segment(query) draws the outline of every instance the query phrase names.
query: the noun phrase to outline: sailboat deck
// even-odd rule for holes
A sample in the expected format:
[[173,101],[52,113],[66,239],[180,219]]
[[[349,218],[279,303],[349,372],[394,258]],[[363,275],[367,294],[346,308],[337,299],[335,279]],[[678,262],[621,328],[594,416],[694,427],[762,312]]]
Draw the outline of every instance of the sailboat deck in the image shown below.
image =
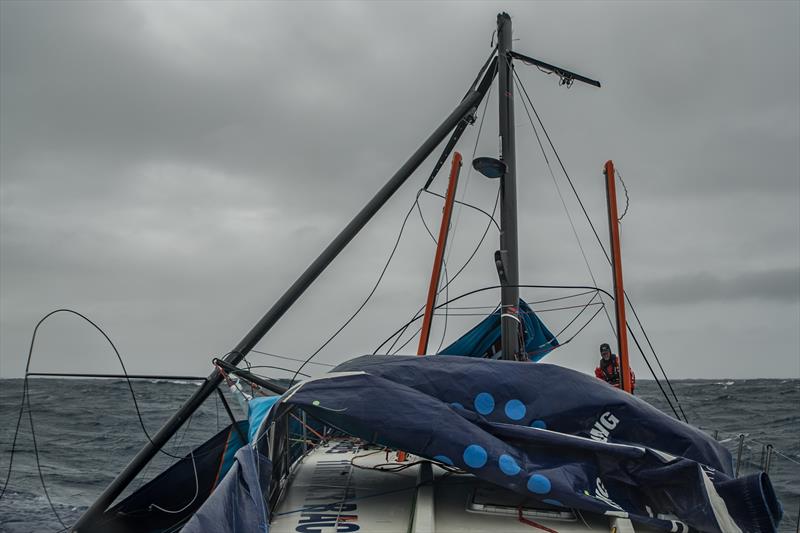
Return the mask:
[[[439,533],[532,532],[541,526],[560,533],[595,531],[634,532],[630,521],[549,506],[482,482],[468,474],[455,474],[412,456],[404,463],[394,463],[395,454],[352,440],[336,440],[318,446],[297,462],[273,515],[269,531],[277,533],[308,533],[368,531],[372,533]],[[636,531],[646,531],[638,526]]]

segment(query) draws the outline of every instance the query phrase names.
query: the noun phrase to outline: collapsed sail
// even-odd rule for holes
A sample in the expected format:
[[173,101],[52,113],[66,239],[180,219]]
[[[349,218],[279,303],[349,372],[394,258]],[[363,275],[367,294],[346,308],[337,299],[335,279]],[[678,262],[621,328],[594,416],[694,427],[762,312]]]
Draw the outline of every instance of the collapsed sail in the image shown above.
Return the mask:
[[[497,358],[501,352],[501,322],[500,311],[499,308],[457,340],[439,352],[439,355],[455,355],[485,358]],[[536,361],[540,360],[558,345],[558,341],[525,301],[520,298],[519,312],[524,338],[524,348],[529,360]]]
[[[339,366],[329,375],[298,384],[280,398],[259,430],[259,436],[293,409],[300,408],[309,415],[353,436],[466,470],[477,478],[556,506],[562,506],[610,516],[621,516],[666,531],[696,530],[709,532],[776,531],[782,512],[766,473],[734,479],[730,452],[701,431],[661,413],[647,403],[584,374],[552,365],[466,358],[364,356]],[[262,483],[244,483],[254,460],[260,473],[276,467],[266,457],[277,458],[268,448],[269,438],[257,438],[257,446],[248,448],[245,464],[233,471],[243,477],[226,491],[216,490],[185,530],[198,531],[206,513],[218,514],[231,500],[246,506],[253,496],[235,491],[272,490]]]

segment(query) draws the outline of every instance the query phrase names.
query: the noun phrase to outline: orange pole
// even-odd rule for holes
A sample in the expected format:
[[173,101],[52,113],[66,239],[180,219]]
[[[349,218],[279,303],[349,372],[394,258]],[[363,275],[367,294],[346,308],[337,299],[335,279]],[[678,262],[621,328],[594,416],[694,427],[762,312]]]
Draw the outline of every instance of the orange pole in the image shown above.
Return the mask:
[[622,266],[620,245],[618,211],[616,202],[615,173],[613,162],[610,160],[605,163],[604,175],[605,173],[611,248],[612,252],[612,263],[618,348],[620,360],[621,386],[627,392],[632,393],[632,384],[628,354],[627,335],[627,324],[625,314],[625,301],[622,272]]
[[425,354],[427,350],[432,320],[436,299],[449,229],[459,174],[462,164],[462,155],[458,152],[454,152],[442,218],[437,242],[437,246],[427,298],[426,306],[417,354],[421,356]]

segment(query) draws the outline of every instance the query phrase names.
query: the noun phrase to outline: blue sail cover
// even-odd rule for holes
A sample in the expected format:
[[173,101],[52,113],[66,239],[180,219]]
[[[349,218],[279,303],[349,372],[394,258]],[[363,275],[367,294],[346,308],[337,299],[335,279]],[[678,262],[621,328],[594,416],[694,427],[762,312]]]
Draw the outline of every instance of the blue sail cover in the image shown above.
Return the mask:
[[[473,357],[494,358],[500,353],[501,325],[500,313],[499,308],[483,320],[464,335],[453,343],[439,352],[439,355],[457,355]],[[559,345],[554,335],[545,326],[526,302],[520,299],[519,314],[524,329],[525,349],[529,359],[533,361],[538,361]]]
[[730,453],[707,434],[664,414],[643,401],[587,375],[554,365],[466,358],[365,356],[341,365],[328,377],[307,381],[287,393],[282,402],[296,407],[352,435],[465,469],[480,478],[552,504],[612,515],[629,516],[632,520],[670,531],[690,527],[704,532],[775,531],[782,513],[766,473],[735,479]]
[[[270,411],[259,430],[259,434],[290,408],[301,408],[311,416],[352,435],[380,445],[404,450],[440,463],[457,466],[486,481],[551,504],[612,516],[619,516],[666,531],[745,532],[775,532],[783,512],[765,473],[735,479],[730,453],[707,434],[666,415],[641,400],[582,373],[552,365],[461,357],[364,356],[345,363],[326,376],[300,383],[288,391]],[[221,513],[219,506],[239,501],[230,494],[212,496],[198,514]],[[257,439],[257,457],[268,457],[267,439]],[[263,531],[263,522],[256,522],[253,527],[229,531]],[[243,490],[240,483],[229,483],[226,490]],[[249,502],[252,496],[242,493],[241,502]]]

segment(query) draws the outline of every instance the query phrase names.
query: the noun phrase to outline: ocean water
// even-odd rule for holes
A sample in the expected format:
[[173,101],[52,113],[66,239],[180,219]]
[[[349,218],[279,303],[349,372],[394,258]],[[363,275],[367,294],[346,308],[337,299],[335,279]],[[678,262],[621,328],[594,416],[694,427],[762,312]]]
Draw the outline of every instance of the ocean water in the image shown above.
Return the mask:
[[[26,411],[16,445],[10,480],[5,494],[0,500],[0,531],[17,533],[61,530],[72,524],[146,441],[124,380],[68,380],[31,378],[30,383],[30,405],[35,431],[32,435]],[[681,380],[672,383],[690,422],[715,435],[737,456],[739,434],[745,434],[742,450],[741,473],[747,473],[761,468],[765,460],[765,444],[772,444],[777,453],[772,453],[769,475],[785,510],[781,531],[796,532],[800,507],[800,380]],[[152,434],[188,397],[198,385],[188,382],[148,381],[136,380],[134,387],[145,427]],[[215,397],[209,400],[166,447],[171,454],[182,455],[214,434],[230,421]],[[20,404],[22,380],[0,380],[0,488],[5,481]],[[636,393],[665,412],[671,412],[654,382],[641,381]],[[173,460],[160,454],[135,482],[131,490],[155,476]],[[39,454],[40,475],[34,452],[34,435]],[[41,479],[53,505],[48,502]]]

